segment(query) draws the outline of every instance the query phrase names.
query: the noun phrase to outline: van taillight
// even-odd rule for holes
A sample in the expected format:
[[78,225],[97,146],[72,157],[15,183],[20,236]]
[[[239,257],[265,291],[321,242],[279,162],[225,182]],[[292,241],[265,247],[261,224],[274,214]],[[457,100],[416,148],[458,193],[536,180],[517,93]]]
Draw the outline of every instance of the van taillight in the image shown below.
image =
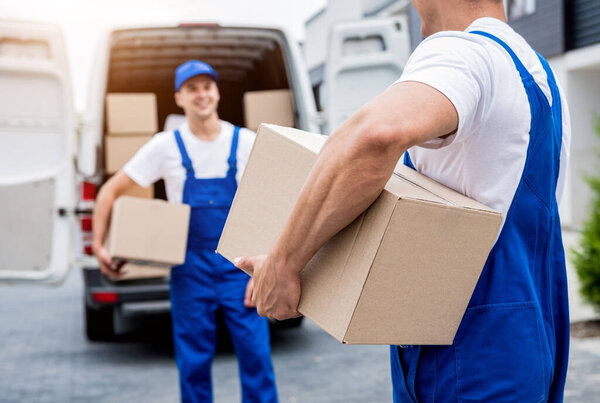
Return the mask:
[[81,197],[82,201],[91,201],[95,200],[96,196],[96,184],[89,182],[84,182],[81,182]]
[[80,218],[81,228],[82,231],[92,231],[92,216],[85,216]]
[[118,296],[116,292],[94,292],[92,293],[92,297],[96,302],[103,303],[116,303],[118,300]]
[[92,242],[93,236],[92,232],[93,222],[91,213],[94,207],[97,187],[95,183],[84,181],[80,182],[80,195],[81,199],[79,205],[81,211],[78,215],[80,226],[82,241],[82,252],[86,255],[93,255],[92,246]]
[[82,239],[83,253],[87,255],[93,255],[92,244],[93,237],[92,228],[93,221],[91,215],[88,215],[80,217],[80,226]]

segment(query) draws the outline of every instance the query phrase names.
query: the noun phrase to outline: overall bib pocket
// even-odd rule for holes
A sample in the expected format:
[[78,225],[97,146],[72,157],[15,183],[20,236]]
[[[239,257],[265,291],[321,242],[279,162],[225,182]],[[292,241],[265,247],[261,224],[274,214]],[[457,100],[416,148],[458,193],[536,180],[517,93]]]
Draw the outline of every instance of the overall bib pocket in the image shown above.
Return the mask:
[[458,402],[519,402],[526,403],[539,402],[545,400],[544,371],[541,349],[541,342],[535,302],[527,302],[494,304],[468,308],[454,343],[456,359]]

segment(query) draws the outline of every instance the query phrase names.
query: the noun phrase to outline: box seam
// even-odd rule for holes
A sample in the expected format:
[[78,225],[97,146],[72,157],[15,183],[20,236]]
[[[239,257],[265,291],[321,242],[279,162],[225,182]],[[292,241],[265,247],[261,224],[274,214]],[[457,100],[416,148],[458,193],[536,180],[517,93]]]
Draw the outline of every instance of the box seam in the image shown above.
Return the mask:
[[[342,339],[345,344],[350,344],[346,339],[349,330],[356,313],[356,311],[360,303],[361,298],[362,298],[365,286],[372,271],[373,265],[377,257],[383,241],[385,235],[390,224],[391,219],[387,219],[388,221],[384,229],[381,233],[381,237],[379,240],[377,248],[373,259],[370,264],[368,272],[364,282],[363,282],[359,296],[354,308],[349,322]],[[396,203],[389,216],[391,218],[393,215],[398,205]],[[352,249],[354,251],[354,244]]]
[[[471,210],[495,214],[493,213],[497,213],[491,209],[487,206],[484,205],[487,209],[460,205],[455,203],[449,200],[433,191],[422,186],[403,175],[397,172],[392,173],[399,178],[403,179],[423,190],[432,194],[447,202],[449,205]],[[419,198],[409,198],[414,199],[432,203],[441,204],[441,203],[432,202],[431,200],[426,200]],[[448,188],[452,191],[453,189]],[[462,195],[466,197],[468,196]]]

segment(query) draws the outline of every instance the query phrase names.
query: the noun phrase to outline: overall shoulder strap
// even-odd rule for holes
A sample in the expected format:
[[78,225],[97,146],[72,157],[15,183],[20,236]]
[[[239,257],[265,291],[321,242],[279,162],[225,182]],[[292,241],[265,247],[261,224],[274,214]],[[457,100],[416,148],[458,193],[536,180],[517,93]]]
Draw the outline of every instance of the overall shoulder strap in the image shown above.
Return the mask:
[[559,139],[562,139],[562,104],[561,100],[560,93],[555,77],[548,63],[540,54],[536,52],[541,63],[547,75],[548,83],[551,91],[552,99],[552,103],[551,107],[554,120],[555,124],[555,128]]
[[187,174],[194,176],[194,173],[192,163],[187,152],[184,144],[179,130],[174,130],[174,134],[178,148],[180,152],[182,160],[182,165],[186,170]]
[[228,172],[228,176],[233,176],[234,178],[237,173],[237,150],[239,138],[240,127],[234,125],[234,128],[232,140],[230,153],[227,161],[229,167]]
[[414,170],[416,170],[416,169],[413,163],[409,154],[408,150],[407,149],[404,153],[404,159],[403,161],[404,165]]
[[486,37],[493,40],[500,45],[505,49],[512,59],[523,81],[530,79],[532,80],[533,78],[529,72],[524,66],[520,60],[511,48],[503,41],[499,38],[489,33],[482,31],[470,31],[470,33]]

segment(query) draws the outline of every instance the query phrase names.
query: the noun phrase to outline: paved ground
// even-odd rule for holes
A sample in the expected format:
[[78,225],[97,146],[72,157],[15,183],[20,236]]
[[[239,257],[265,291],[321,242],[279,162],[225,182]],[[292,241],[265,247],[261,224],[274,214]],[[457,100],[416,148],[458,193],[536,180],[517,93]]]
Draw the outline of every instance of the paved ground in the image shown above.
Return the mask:
[[[0,341],[0,402],[178,402],[177,373],[173,360],[170,340],[164,336],[168,329],[156,327],[149,329],[145,337],[135,335],[112,343],[90,343],[84,337],[83,326],[81,273],[74,270],[62,287],[52,288],[17,285],[0,287]],[[385,402],[391,400],[387,347],[374,346],[346,346],[340,344],[308,320],[301,328],[282,331],[276,334],[273,341],[273,357],[281,402]],[[566,391],[566,402],[600,402],[600,338],[590,339],[572,339],[570,365]],[[213,372],[216,402],[240,402],[236,358],[230,353],[221,353],[216,357]],[[572,291],[572,317],[580,320],[594,317],[594,311],[579,302]]]

